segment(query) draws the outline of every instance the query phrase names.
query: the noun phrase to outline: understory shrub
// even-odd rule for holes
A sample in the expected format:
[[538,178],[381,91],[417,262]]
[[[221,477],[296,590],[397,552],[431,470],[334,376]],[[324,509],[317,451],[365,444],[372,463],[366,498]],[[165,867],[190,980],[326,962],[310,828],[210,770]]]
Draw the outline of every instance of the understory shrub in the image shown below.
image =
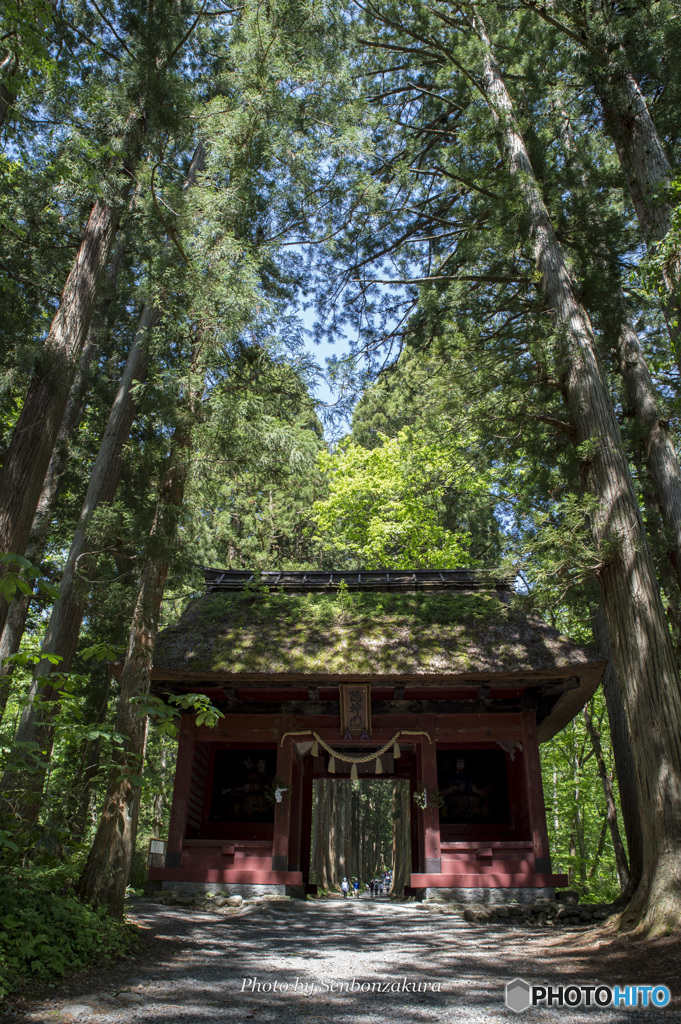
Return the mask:
[[33,868],[3,869],[0,879],[0,999],[28,978],[44,982],[91,964],[98,959],[121,955],[129,950],[133,940],[133,932],[130,926],[112,920],[104,909],[94,909],[82,903],[75,894],[72,881],[63,869],[49,871]]

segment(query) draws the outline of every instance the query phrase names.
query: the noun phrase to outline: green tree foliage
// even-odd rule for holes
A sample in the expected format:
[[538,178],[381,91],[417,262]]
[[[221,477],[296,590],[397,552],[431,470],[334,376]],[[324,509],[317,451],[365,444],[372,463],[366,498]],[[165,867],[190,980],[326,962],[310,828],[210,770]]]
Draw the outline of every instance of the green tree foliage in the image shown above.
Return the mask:
[[[608,829],[608,819],[602,783],[595,764],[595,754],[582,718],[578,716],[549,743],[542,746],[542,769],[549,836],[553,858],[553,869],[567,873],[570,887],[575,888],[586,901],[601,902],[617,899],[621,891],[612,839]],[[602,694],[598,694],[591,704],[601,727],[605,729],[603,744],[611,779],[615,778],[613,759],[607,731],[607,718]]]
[[465,532],[444,526],[445,496],[454,494],[463,507],[467,497],[489,492],[490,478],[471,474],[464,447],[456,438],[450,438],[448,446],[426,440],[405,426],[394,438],[377,433],[375,446],[367,450],[349,440],[338,453],[322,455],[320,465],[329,478],[329,496],[312,507],[314,520],[328,548],[336,553],[337,564],[362,566],[369,569],[414,567],[447,568],[470,563],[470,540]]
[[[163,622],[172,622],[200,583],[199,563],[251,568],[504,566],[519,571],[524,585],[518,601],[588,644],[597,584],[617,546],[595,548],[590,533],[600,509],[583,485],[598,449],[575,443],[575,425],[566,413],[563,335],[539,289],[522,190],[498,156],[503,120],[484,97],[484,50],[473,4],[431,5],[381,0],[357,7],[250,2],[228,13],[222,5],[109,0],[100,5],[3,2],[0,65],[0,322],[0,455],[7,455],[32,382],[46,373],[47,333],[94,205],[113,204],[120,221],[79,360],[68,368],[74,382],[27,551],[4,553],[4,596],[30,601],[21,652],[1,677],[4,767],[37,775],[41,755],[50,761],[38,822],[21,850],[6,805],[1,819],[5,862],[81,863],[99,816],[108,776],[125,740],[114,727],[120,684],[87,650],[121,650],[127,642],[140,574],[153,546],[152,524],[174,434],[187,427],[188,366],[195,354],[206,372],[183,499],[169,551]],[[678,448],[678,369],[668,295],[678,276],[678,205],[673,184],[679,141],[678,23],[670,3],[481,3],[490,39],[580,303],[594,324],[597,353],[622,433],[674,638],[681,636],[681,599],[668,559],[672,545],[650,474],[649,445],[620,359],[622,326],[633,322],[658,400],[657,423]],[[16,741],[15,728],[28,700],[49,610],[127,355],[144,311],[159,313],[145,341],[146,376],[134,385],[135,421],[124,443],[117,496],[97,509],[87,529],[88,570],[79,579],[85,611],[72,672],[52,675],[59,698],[52,755]],[[591,898],[615,893],[614,846],[604,826],[605,791],[589,729],[578,719],[544,754],[549,821],[558,860]],[[670,215],[641,268],[641,240],[649,238],[627,167],[616,100],[628,75],[639,88],[672,171],[647,196],[650,216]],[[332,361],[331,372],[344,387],[341,412],[361,388],[349,438],[329,452],[308,390],[317,371],[303,347],[302,301],[316,303],[315,336],[352,336],[352,355]],[[164,829],[173,761],[172,715],[141,702],[153,722],[143,781],[140,842]],[[607,724],[599,697],[590,710],[612,775]],[[192,188],[186,188],[197,147],[206,158]]]

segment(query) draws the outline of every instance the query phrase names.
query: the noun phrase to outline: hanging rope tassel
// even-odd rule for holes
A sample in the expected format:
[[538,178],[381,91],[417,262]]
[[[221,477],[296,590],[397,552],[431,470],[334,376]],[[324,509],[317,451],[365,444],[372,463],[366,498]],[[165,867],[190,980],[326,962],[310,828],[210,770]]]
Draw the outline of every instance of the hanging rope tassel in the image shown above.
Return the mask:
[[381,759],[377,756],[375,763],[375,774],[383,774],[383,768]]
[[329,773],[335,773],[336,769],[335,763],[335,759],[332,755],[329,759],[328,765],[328,769]]
[[319,744],[316,738],[313,742],[311,752],[311,756],[316,758],[319,754]]
[[358,775],[357,766],[354,762],[351,767],[350,777],[351,781],[358,781]]
[[401,751],[398,743],[396,739],[393,748],[393,755],[396,759],[401,757]]

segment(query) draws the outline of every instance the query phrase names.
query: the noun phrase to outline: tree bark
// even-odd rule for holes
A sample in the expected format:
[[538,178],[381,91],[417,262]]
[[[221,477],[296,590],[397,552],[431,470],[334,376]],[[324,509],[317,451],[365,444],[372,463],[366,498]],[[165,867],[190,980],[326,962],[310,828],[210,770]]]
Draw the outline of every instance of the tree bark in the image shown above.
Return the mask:
[[[669,556],[678,583],[681,588],[681,473],[675,449],[669,433],[669,424],[661,412],[660,398],[651,376],[646,358],[636,330],[627,309],[628,304],[619,283],[617,299],[624,316],[615,347],[620,371],[624,385],[626,401],[641,427],[645,463],[666,531],[669,548]],[[578,170],[583,188],[589,188],[586,172],[577,155],[568,114],[558,98],[561,136],[568,160]]]
[[[672,208],[667,194],[672,180],[672,171],[641,88],[632,73],[619,62],[613,67],[608,54],[605,58],[611,66],[610,74],[604,79],[600,76],[594,76],[594,86],[603,110],[605,126],[613,141],[645,242],[651,252],[667,236],[672,223]],[[663,263],[661,273],[666,295],[662,303],[677,365],[681,371],[681,260],[678,251]]]
[[[665,238],[672,224],[672,208],[669,201],[668,188],[672,181],[671,167],[639,83],[627,64],[626,45],[607,28],[604,34],[590,40],[590,59],[595,62],[587,78],[601,104],[605,127],[614,144],[627,186],[646,244],[652,249]],[[675,252],[662,269],[662,277],[667,296],[663,307],[675,353],[677,365],[681,370],[681,257]],[[529,7],[555,27],[556,23],[547,7],[530,0],[523,0],[524,6]],[[576,33],[568,33],[576,41]],[[607,26],[607,17],[600,12]]]
[[136,701],[149,693],[151,668],[165,583],[170,563],[170,552],[176,541],[178,519],[184,495],[191,438],[192,418],[188,416],[175,430],[169,465],[164,476],[151,534],[148,552],[142,572],[121,679],[116,730],[125,737],[122,748],[114,753],[115,766],[110,776],[104,809],[85,868],[78,882],[78,894],[87,902],[106,907],[111,917],[122,918],[125,893],[130,873],[135,846],[148,719],[139,713]]
[[[99,556],[87,553],[87,532],[96,509],[114,500],[122,469],[122,449],[132,427],[136,412],[133,384],[145,381],[150,359],[150,335],[162,316],[162,310],[148,301],[143,308],[92,471],[60,585],[60,600],[54,605],[43,646],[43,652],[58,654],[62,657],[60,670],[68,672],[74,658],[88,590],[88,583]],[[197,173],[204,167],[204,148],[201,142],[197,147],[189,171],[185,188],[194,184]],[[38,667],[36,674],[39,678],[49,675],[51,665],[45,660]],[[169,240],[165,247],[172,247]]]
[[[87,552],[87,533],[94,514],[100,506],[112,502],[116,494],[122,470],[122,451],[135,419],[136,403],[133,394],[133,385],[146,379],[150,358],[150,334],[163,316],[160,308],[148,302],[143,308],[91,474],[60,585],[60,599],[53,606],[42,648],[43,653],[59,655],[62,659],[58,667],[59,671],[70,671],[74,659],[91,580],[99,558],[98,553]],[[20,742],[37,742],[44,755],[42,776],[35,765],[27,785],[29,792],[22,808],[22,817],[29,821],[36,821],[40,808],[39,791],[50,759],[54,738],[53,716],[59,696],[49,684],[49,677],[55,666],[44,658],[36,667],[27,703],[22,714],[16,738]],[[204,146],[199,142],[190,167],[185,188],[194,184],[197,173],[204,167]]]
[[[605,126],[613,141],[645,242],[651,252],[667,236],[672,223],[672,208],[668,198],[668,189],[672,180],[672,171],[641,88],[632,73],[619,62],[613,67],[609,55],[605,58],[611,66],[610,74],[604,79],[600,76],[594,76],[594,86],[603,110]],[[666,294],[662,304],[674,350],[677,365],[681,370],[681,268],[679,254],[675,254],[661,266],[661,274]]]
[[671,168],[644,96],[632,73],[618,62],[605,81],[595,85],[603,111],[606,128],[614,143],[641,229],[648,244],[655,244],[663,239],[671,227],[672,209],[665,191],[672,178]]
[[631,741],[621,691],[617,681],[611,647],[603,610],[599,608],[591,611],[593,636],[596,648],[608,661],[602,685],[605,696],[623,820],[627,842],[629,878],[622,896],[623,900],[628,901],[637,887],[641,877],[643,856],[643,842],[639,810],[635,768]]
[[17,73],[19,68],[19,62],[18,58],[15,54],[9,53],[0,61],[0,74],[3,80],[0,80],[0,133],[9,119],[16,97],[15,91],[11,86],[12,80]]
[[[0,551],[24,554],[42,489],[68,400],[69,394],[91,322],[99,283],[106,265],[120,217],[120,205],[111,206],[98,199],[92,208],[76,259],[61,296],[60,304],[49,331],[40,365],[30,385],[0,473]],[[0,603],[0,626],[4,625],[8,605],[3,599]]]
[[312,819],[313,823],[311,861],[311,880],[323,888],[327,888],[324,869],[323,848],[320,836],[328,836],[328,828],[325,813],[324,790],[324,779],[313,779],[313,812]]
[[643,429],[643,452],[646,466],[663,522],[670,560],[677,582],[681,588],[681,473],[676,453],[669,431],[669,424],[660,412],[656,390],[636,332],[628,317],[622,327],[617,347],[618,360],[625,389],[625,396]]
[[[50,519],[64,473],[66,450],[80,423],[85,405],[85,390],[89,364],[97,351],[97,344],[94,335],[91,331],[69,397],[65,412],[41,491],[25,553],[26,557],[34,563],[40,558],[50,529]],[[0,642],[0,650],[16,653],[19,645],[14,646],[14,641],[5,637],[5,630],[2,630],[2,638]],[[29,595],[22,595],[13,600],[18,601],[25,598],[25,606],[27,612],[31,599]],[[20,642],[23,627],[18,637]]]
[[[88,584],[99,556],[87,552],[87,531],[97,507],[114,500],[122,468],[122,449],[133,424],[136,408],[132,393],[132,385],[145,379],[149,361],[148,348],[148,335],[160,318],[160,311],[148,305],[143,310],[91,474],[60,585],[60,599],[53,606],[42,649],[43,653],[53,653],[61,656],[59,671],[69,671],[75,654],[87,596]],[[48,754],[51,749],[53,729],[50,720],[50,704],[57,698],[48,682],[41,682],[49,676],[52,666],[45,658],[36,668],[28,703],[23,713],[17,736],[22,741],[37,740]]]
[[516,124],[512,104],[493,54],[483,21],[474,10],[472,23],[485,49],[482,87],[497,125],[501,155],[517,183],[525,204],[533,248],[546,303],[560,330],[556,354],[566,402],[581,454],[583,486],[599,500],[600,510],[592,524],[593,538],[601,558],[599,583],[633,749],[644,840],[643,875],[627,912],[626,923],[652,929],[675,927],[681,918],[681,695],[670,635],[666,624],[655,573],[610,395],[598,364],[590,321],[576,296],[567,263],[539,189],[523,139]]
[[603,789],[606,805],[606,818],[612,841],[619,881],[622,891],[626,890],[629,880],[629,867],[625,849],[619,829],[617,810],[611,779],[604,760],[600,736],[595,727],[588,707],[584,707],[583,712],[584,720],[596,761],[599,775]]
[[[83,355],[69,398],[66,410],[42,489],[26,550],[26,556],[33,564],[39,559],[44,549],[51,523],[51,513],[58,494],[64,471],[64,458],[65,450],[81,419],[84,405],[84,383],[87,373],[87,367],[96,349],[92,334]],[[10,679],[3,679],[12,675],[13,666],[6,663],[6,659],[19,652],[32,595],[17,594],[10,603],[4,627],[0,632],[0,723],[3,716],[11,687]]]

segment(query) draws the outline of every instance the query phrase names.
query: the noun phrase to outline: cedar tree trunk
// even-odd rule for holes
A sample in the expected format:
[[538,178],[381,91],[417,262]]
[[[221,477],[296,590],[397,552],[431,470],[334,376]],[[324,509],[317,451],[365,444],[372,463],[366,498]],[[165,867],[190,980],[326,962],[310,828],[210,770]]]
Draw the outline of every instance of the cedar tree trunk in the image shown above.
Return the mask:
[[620,886],[622,891],[626,890],[629,880],[629,868],[625,849],[619,829],[617,811],[611,779],[604,761],[600,735],[596,729],[588,707],[583,708],[583,716],[593,751],[595,756],[599,775],[603,789],[606,805],[606,820],[611,836]]
[[593,635],[596,648],[608,661],[602,685],[606,702],[622,815],[627,842],[629,873],[628,884],[622,897],[626,902],[630,899],[639,883],[642,871],[642,845],[641,818],[639,812],[635,768],[632,753],[632,747],[620,688],[617,681],[613,658],[604,615],[599,607],[591,613]]
[[121,918],[135,846],[148,722],[146,715],[140,714],[136,701],[148,694],[153,656],[165,583],[170,563],[170,553],[176,541],[178,519],[184,496],[193,419],[189,416],[176,428],[168,467],[164,475],[151,534],[148,552],[142,572],[120,684],[116,731],[125,737],[123,747],[115,752],[115,765],[110,776],[102,815],[85,868],[78,882],[78,894],[87,902],[106,907],[112,917]]
[[[681,588],[681,474],[675,449],[669,433],[669,424],[660,409],[660,399],[651,376],[643,349],[631,318],[626,311],[628,303],[619,285],[617,298],[618,304],[625,314],[615,347],[628,405],[633,412],[641,428],[644,460],[663,522],[669,546],[669,555],[678,583]],[[568,158],[579,173],[583,187],[588,189],[588,179],[585,169],[578,159],[568,115],[558,98],[561,136]],[[659,168],[664,156],[658,141],[652,148],[658,155],[653,161]],[[661,217],[661,208],[654,205],[649,209],[648,218]],[[644,101],[641,96],[649,131],[655,131]],[[636,136],[633,126],[628,126],[627,132]]]
[[[161,308],[147,302],[143,308],[91,474],[60,585],[60,600],[54,604],[42,648],[42,652],[60,655],[62,659],[58,667],[60,671],[69,671],[75,655],[89,588],[88,584],[96,567],[99,554],[87,552],[87,532],[94,514],[101,505],[112,502],[116,494],[122,469],[122,450],[131,430],[137,412],[132,385],[145,380],[150,360],[150,335],[162,316]],[[54,666],[44,658],[36,668],[27,704],[22,715],[16,739],[23,742],[37,741],[43,756],[43,773],[33,770],[29,785],[33,798],[26,801],[21,815],[28,820],[36,820],[40,807],[39,794],[50,758],[54,739],[53,713],[58,696],[49,684],[49,676]],[[191,186],[204,163],[204,147],[200,142],[193,158],[185,187]]]
[[681,918],[681,689],[656,577],[610,395],[597,360],[591,323],[577,297],[567,263],[539,189],[522,135],[516,124],[511,100],[493,55],[483,21],[474,13],[472,22],[485,48],[482,87],[496,121],[501,155],[517,182],[525,205],[531,239],[544,297],[559,329],[557,360],[567,406],[580,448],[584,487],[599,499],[600,511],[592,523],[593,538],[601,558],[599,576],[604,610],[632,743],[643,835],[643,870],[641,880],[626,913],[626,923],[652,931],[676,926]]
[[[106,265],[120,217],[120,205],[112,206],[98,200],[92,207],[77,256],[62,293],[60,304],[49,331],[40,363],[31,382],[0,473],[0,551],[21,554],[25,552],[44,481],[67,405],[69,394],[93,316],[98,286]],[[8,604],[3,600],[0,604],[0,627],[4,624]]]

